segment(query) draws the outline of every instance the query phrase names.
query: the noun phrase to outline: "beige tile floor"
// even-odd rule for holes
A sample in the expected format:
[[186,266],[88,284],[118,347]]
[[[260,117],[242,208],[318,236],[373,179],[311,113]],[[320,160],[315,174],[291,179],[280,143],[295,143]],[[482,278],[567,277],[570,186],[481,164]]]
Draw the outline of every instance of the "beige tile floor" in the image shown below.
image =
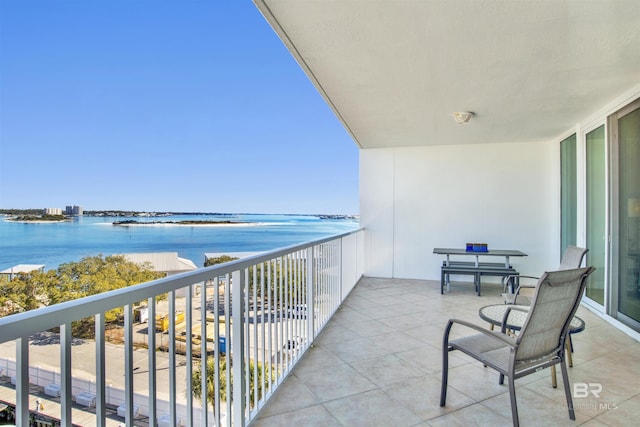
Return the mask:
[[[483,296],[477,297],[470,284],[454,283],[449,293],[441,296],[438,282],[430,281],[363,278],[256,420],[251,426],[475,426],[508,426],[512,424],[507,386],[498,386],[498,376],[494,371],[457,352],[450,354],[449,388],[446,408],[439,407],[442,335],[446,321],[453,317],[483,323],[477,311],[482,306],[501,302],[499,285],[483,285]],[[570,382],[602,384],[600,397],[575,398],[576,422],[569,419],[560,375],[558,389],[552,389],[548,369],[515,381],[521,426],[636,426],[640,415],[640,343],[615,328],[585,308],[581,306],[577,314],[586,321],[586,330],[574,336],[574,366],[569,369]],[[466,335],[467,331],[454,329],[453,334]]]

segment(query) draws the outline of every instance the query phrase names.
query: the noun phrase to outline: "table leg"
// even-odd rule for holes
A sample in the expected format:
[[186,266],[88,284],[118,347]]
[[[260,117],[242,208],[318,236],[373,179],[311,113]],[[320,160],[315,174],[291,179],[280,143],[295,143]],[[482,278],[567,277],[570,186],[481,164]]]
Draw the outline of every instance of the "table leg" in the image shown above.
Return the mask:
[[[566,355],[569,368],[573,366],[572,357],[572,348],[571,337],[569,333],[567,339],[565,343],[566,351]],[[555,365],[551,367],[551,376],[552,384],[553,388],[557,388],[557,381]]]
[[515,293],[515,288],[516,290],[519,285],[519,274],[518,273],[514,274],[509,274],[508,276],[507,285],[509,288],[510,293],[513,294]]
[[571,342],[571,338],[569,333],[568,338],[566,341],[566,352],[567,356],[568,366],[571,367],[573,366],[572,357]]

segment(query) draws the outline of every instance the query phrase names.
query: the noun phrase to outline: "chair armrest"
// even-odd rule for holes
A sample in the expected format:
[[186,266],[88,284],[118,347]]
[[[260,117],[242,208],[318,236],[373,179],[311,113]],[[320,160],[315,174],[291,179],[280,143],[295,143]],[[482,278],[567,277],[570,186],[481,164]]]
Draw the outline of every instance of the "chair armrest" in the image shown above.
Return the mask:
[[501,333],[506,333],[506,330],[508,322],[508,318],[512,310],[513,311],[518,311],[523,312],[528,314],[529,310],[521,308],[522,307],[516,307],[512,305],[509,305],[505,311],[504,315],[503,316],[501,328]]
[[492,331],[473,323],[459,319],[449,319],[447,326],[445,329],[444,340],[443,339],[444,345],[448,347],[449,338],[449,334],[452,327],[454,323],[460,324],[483,334],[496,340],[513,348],[514,343],[514,339],[501,332]]
[[539,280],[540,277],[535,276],[519,275],[520,278],[527,278],[532,279]]
[[536,288],[536,284],[529,284],[521,283],[523,284],[519,284],[519,285],[514,292],[512,303],[517,305],[517,299],[520,294],[521,289],[534,289]]
[[[519,284],[518,288],[523,286],[526,287],[535,287],[535,284],[529,285],[524,284],[520,284],[520,279],[530,279],[539,280],[539,277],[534,276],[522,275],[510,275],[502,277],[501,281],[503,286],[503,292],[505,293],[507,292],[507,288],[509,284],[513,279],[514,283],[517,278]],[[514,292],[517,293],[517,291]]]
[[508,276],[504,276],[501,278],[501,282],[503,286],[503,292],[506,293],[510,282],[515,279],[516,275],[506,275]]
[[518,304],[517,301],[519,295],[520,297],[520,291],[522,288],[527,289],[535,289],[535,285],[521,285],[516,289],[514,293],[503,292],[502,294],[505,304]]
[[[509,276],[503,277],[503,296],[505,303],[510,304],[516,304],[516,300],[519,293],[522,288],[528,288],[532,289],[535,288],[536,284],[521,283],[519,279],[530,279],[539,280],[539,277],[534,276],[522,275],[517,276],[515,275],[511,275]],[[518,286],[512,293],[508,291],[509,279],[518,277]]]
[[532,284],[520,284],[516,289],[514,293],[519,295],[519,291],[524,288],[527,289],[535,289],[536,285]]

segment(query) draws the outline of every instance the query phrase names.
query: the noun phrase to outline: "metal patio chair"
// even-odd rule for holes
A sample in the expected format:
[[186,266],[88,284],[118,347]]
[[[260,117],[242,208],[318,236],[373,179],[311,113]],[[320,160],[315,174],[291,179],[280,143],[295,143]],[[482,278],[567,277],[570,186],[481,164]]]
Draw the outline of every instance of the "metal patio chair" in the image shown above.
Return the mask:
[[[515,277],[507,277],[503,278],[504,289],[502,294],[505,304],[529,305],[535,288],[535,283],[526,283],[526,279],[534,279],[538,281],[539,277],[533,276],[519,275],[518,280],[525,278],[525,283],[519,282],[517,289],[512,293],[508,293],[510,280],[515,280]],[[566,248],[560,263],[558,270],[563,270],[579,268],[581,267],[583,260],[589,249],[570,245]],[[566,341],[567,356],[569,367],[573,366],[572,354],[573,352],[573,344],[570,332]],[[551,371],[552,387],[557,388],[557,383],[555,367],[552,367]]]
[[[532,279],[537,281],[540,277],[534,276],[519,275],[518,277],[512,276],[507,276],[502,279],[504,288],[502,296],[506,304],[530,305],[531,298],[536,282],[527,284],[526,279]],[[580,268],[588,249],[575,246],[568,246],[565,250],[558,269],[559,270],[573,269]],[[519,284],[515,291],[509,292],[511,285],[516,279]],[[519,282],[524,278],[526,283]]]
[[[508,379],[508,386],[514,427],[519,425],[515,388],[515,380],[545,368],[560,364],[570,420],[575,420],[575,416],[565,360],[564,348],[570,323],[579,305],[589,275],[595,270],[591,267],[557,271],[544,273],[537,283],[528,315],[519,334],[515,337],[506,334],[508,312],[519,309],[515,307],[506,310],[501,332],[487,330],[480,325],[457,319],[450,319],[445,329],[443,340],[443,364],[440,406],[445,406],[446,402],[448,375],[448,356],[450,351],[459,350],[499,372],[499,383],[503,385],[505,375]],[[454,324],[465,326],[479,333],[450,341],[449,336]]]

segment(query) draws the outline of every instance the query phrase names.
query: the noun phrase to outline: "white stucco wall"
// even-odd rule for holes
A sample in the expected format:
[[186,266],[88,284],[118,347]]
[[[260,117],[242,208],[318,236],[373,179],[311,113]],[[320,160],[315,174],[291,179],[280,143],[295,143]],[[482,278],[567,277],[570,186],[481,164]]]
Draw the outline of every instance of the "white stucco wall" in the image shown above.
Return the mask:
[[533,143],[433,146],[410,148],[364,149],[360,151],[360,204],[361,224],[366,230],[365,272],[367,276],[439,280],[442,256],[432,254],[434,247],[453,247],[464,248],[465,242],[487,242],[490,249],[519,249],[530,256],[520,259],[512,259],[512,264],[523,274],[538,274],[542,271],[555,268],[559,262],[559,148],[556,142]]

